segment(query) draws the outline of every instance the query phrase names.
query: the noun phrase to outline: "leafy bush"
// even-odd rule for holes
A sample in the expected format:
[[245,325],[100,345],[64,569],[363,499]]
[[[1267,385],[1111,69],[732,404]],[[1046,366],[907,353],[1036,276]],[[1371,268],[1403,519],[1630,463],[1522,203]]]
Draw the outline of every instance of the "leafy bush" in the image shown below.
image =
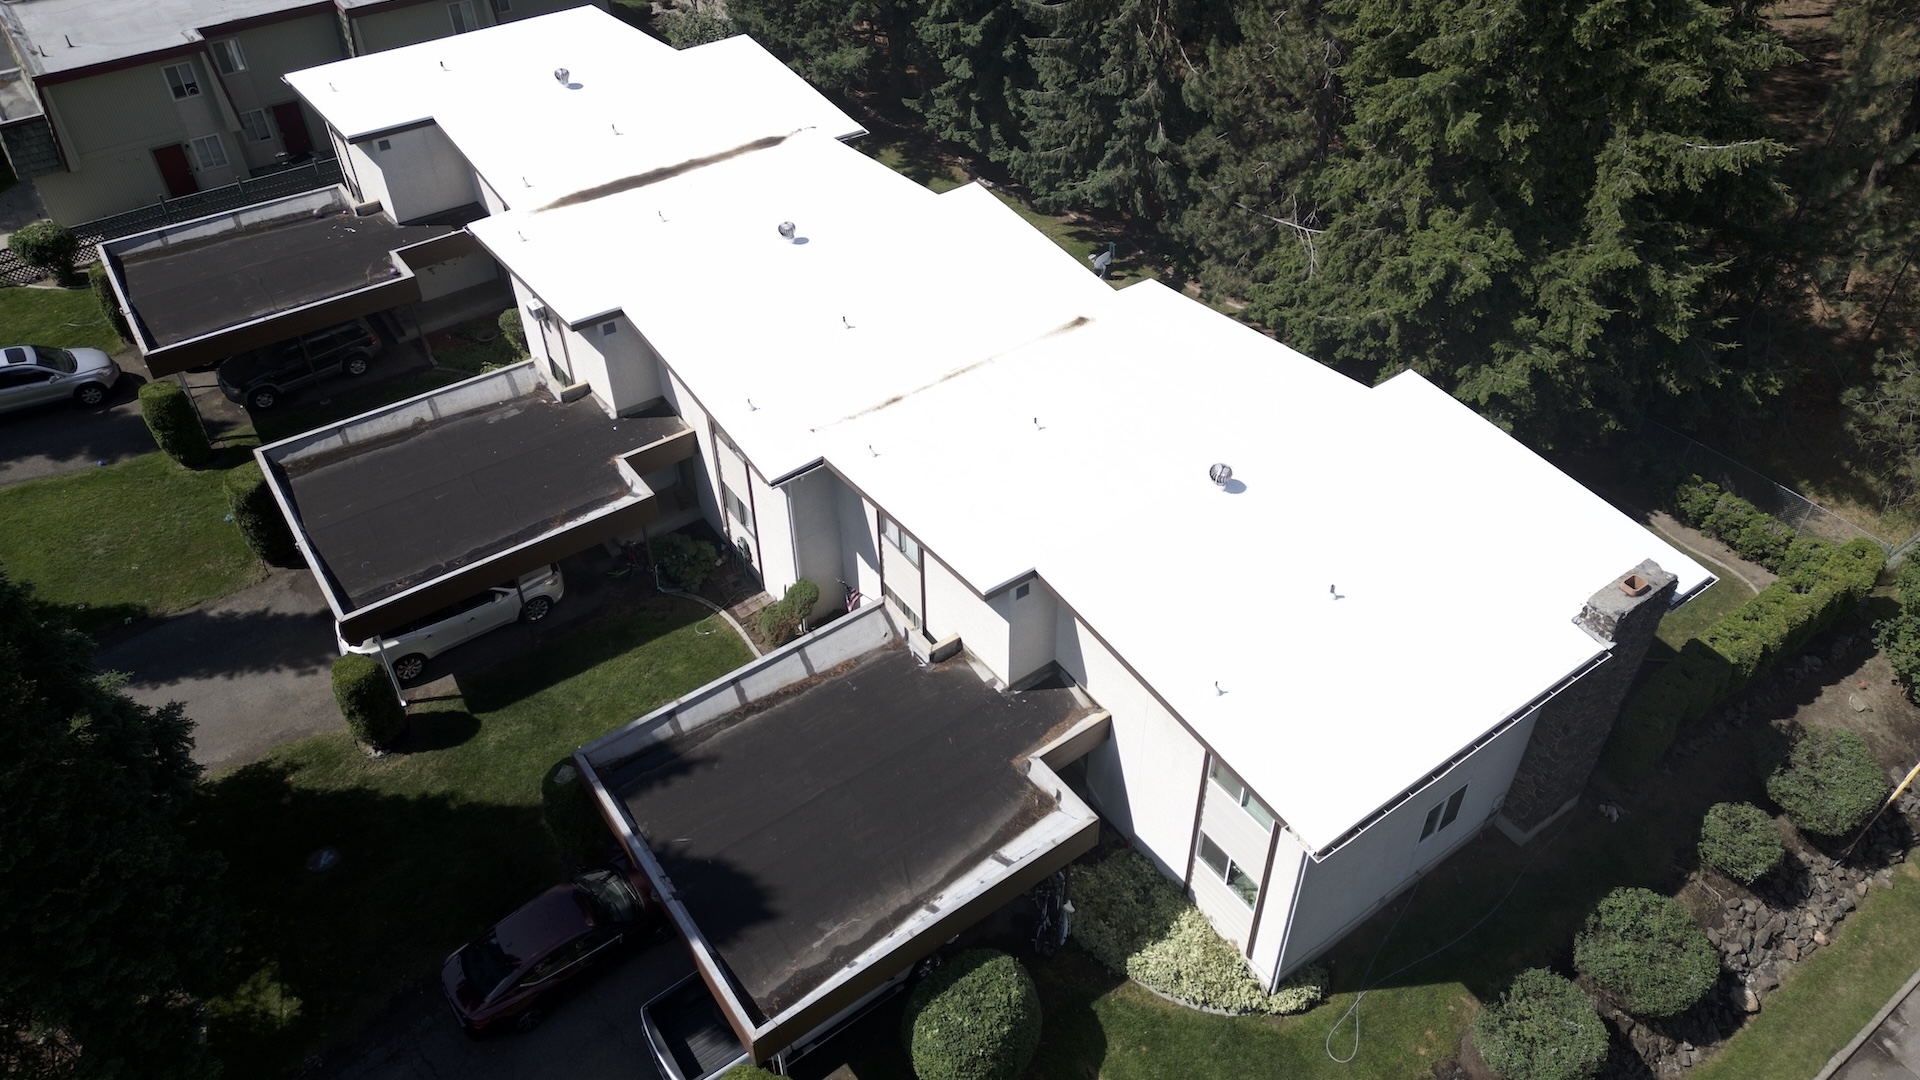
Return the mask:
[[1071,894],[1075,907],[1071,932],[1081,947],[1110,970],[1127,976],[1152,989],[1196,1005],[1234,1012],[1296,1013],[1312,1007],[1325,997],[1327,978],[1325,970],[1313,966],[1289,978],[1274,994],[1268,994],[1247,968],[1238,950],[1219,936],[1203,916],[1147,859],[1128,849],[1090,865],[1076,865],[1071,872]]
[[1779,865],[1785,855],[1777,822],[1760,808],[1746,803],[1719,803],[1710,808],[1703,820],[1698,849],[1701,861],[1743,884],[1750,884]]
[[1876,625],[1875,645],[1885,652],[1897,677],[1905,686],[1910,700],[1920,701],[1920,559],[1910,558],[1902,564],[1895,578],[1895,596],[1899,604],[1898,613]]
[[1840,836],[1865,823],[1888,794],[1889,783],[1874,760],[1865,741],[1855,732],[1831,728],[1811,727],[1804,730],[1794,744],[1786,762],[1767,779],[1768,795],[1783,808],[1791,822],[1804,832],[1828,836]]
[[808,579],[800,579],[790,586],[781,600],[768,604],[757,613],[756,617],[761,634],[775,645],[783,644],[797,636],[800,627],[819,599],[820,589]]
[[949,958],[914,990],[906,1006],[901,1030],[919,1080],[1017,1080],[1037,1048],[1041,1032],[1041,1009],[1038,993],[1030,976],[1012,956],[996,950],[973,948]]
[[78,242],[73,232],[52,220],[33,222],[11,234],[8,244],[10,250],[29,265],[45,269],[64,280],[72,275],[72,263],[78,251]]
[[1605,753],[1605,768],[1618,783],[1634,786],[1657,765],[1680,728],[1697,721],[1856,607],[1872,589],[1886,558],[1878,544],[1862,538],[1837,547],[1818,540],[1795,540],[1781,560],[1782,576],[1741,607],[1731,611],[1684,646],[1675,660],[1650,675],[1626,702]]
[[497,320],[502,337],[509,345],[517,359],[523,360],[531,356],[520,309],[516,306],[502,311]]
[[334,694],[350,731],[355,739],[376,749],[390,746],[406,732],[408,722],[406,712],[383,665],[372,657],[356,653],[342,656],[334,661],[331,674]]
[[595,805],[588,785],[582,780],[572,758],[555,763],[542,780],[542,807],[543,821],[564,862],[577,867],[591,864],[602,858],[613,844],[613,835]]
[[122,341],[132,343],[133,336],[121,310],[103,265],[97,261],[89,265],[87,272],[90,287],[104,314]]
[[684,49],[730,37],[738,32],[728,17],[714,4],[696,2],[693,7],[683,10],[668,9],[655,17],[655,25],[667,42],[677,49]]
[[1778,571],[1793,541],[1793,533],[1785,525],[1738,496],[1720,489],[1718,485],[1694,474],[1675,488],[1671,502],[1676,515],[1688,524],[1728,544],[1744,559]]
[[1718,952],[1683,907],[1670,898],[1642,888],[1619,888],[1602,899],[1575,940],[1575,967],[1597,986],[1614,996],[1625,1010],[1644,1017],[1665,1017],[1679,1014],[1701,1000],[1717,980],[1720,968]]
[[171,380],[156,379],[141,386],[138,392],[142,415],[158,447],[180,464],[195,467],[205,463],[211,454],[211,444],[186,392],[179,384]]
[[650,554],[668,585],[685,590],[697,590],[709,574],[718,556],[717,548],[706,540],[697,540],[683,533],[674,532],[652,539],[649,543]]
[[781,1080],[777,1075],[761,1067],[743,1064],[735,1066],[722,1075],[718,1080]]
[[272,496],[261,468],[255,460],[242,465],[231,470],[223,477],[222,484],[228,505],[247,544],[257,557],[272,565],[290,565],[298,549],[284,517]]
[[1608,1053],[1608,1029],[1591,1000],[1572,981],[1544,969],[1529,969],[1520,973],[1497,1001],[1483,1005],[1473,1020],[1474,1042],[1487,1065],[1506,1080],[1586,1080],[1595,1074]]

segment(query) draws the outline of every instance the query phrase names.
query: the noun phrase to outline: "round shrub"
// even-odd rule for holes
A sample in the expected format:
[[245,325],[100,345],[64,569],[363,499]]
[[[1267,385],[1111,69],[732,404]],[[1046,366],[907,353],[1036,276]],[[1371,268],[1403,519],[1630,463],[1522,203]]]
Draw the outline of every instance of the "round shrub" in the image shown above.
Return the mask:
[[1701,861],[1742,884],[1750,884],[1779,865],[1784,857],[1784,848],[1776,821],[1758,807],[1745,803],[1719,803],[1710,808],[1703,820],[1698,849]]
[[272,565],[290,565],[297,550],[289,527],[270,491],[263,472],[256,460],[230,470],[222,479],[222,486],[228,505],[247,544],[257,557]]
[[906,1006],[902,1031],[918,1080],[1016,1080],[1037,1049],[1041,1031],[1041,1014],[1038,993],[1029,975],[1013,957],[997,950],[973,948],[949,958],[914,990]]
[[542,806],[544,823],[564,862],[574,866],[585,866],[598,861],[607,854],[613,843],[613,835],[595,807],[588,785],[582,780],[572,758],[559,761],[548,771],[542,782]]
[[331,674],[334,694],[350,731],[355,739],[377,749],[390,746],[403,736],[408,726],[407,714],[383,665],[376,658],[356,653],[342,656],[334,661]]
[[650,540],[650,553],[667,585],[690,591],[697,590],[710,573],[719,554],[712,542],[695,539],[682,532],[672,532]]
[[1608,1053],[1608,1030],[1590,998],[1571,981],[1544,969],[1529,969],[1520,973],[1497,1001],[1482,1006],[1473,1020],[1474,1042],[1487,1065],[1506,1080],[1586,1080],[1594,1075]]
[[1838,837],[1862,825],[1876,810],[1889,791],[1889,783],[1873,759],[1866,742],[1856,733],[1840,729],[1809,727],[1798,737],[1785,763],[1767,779],[1767,793],[1784,810],[1789,820],[1805,833]]
[[180,464],[195,467],[205,463],[211,454],[210,442],[185,390],[175,381],[158,379],[144,384],[138,392],[142,415],[158,447]]
[[72,263],[78,250],[78,243],[72,231],[54,221],[47,220],[32,223],[11,234],[8,244],[10,250],[29,265],[45,269],[64,279],[72,274]]
[[1614,996],[1626,1011],[1645,1017],[1665,1017],[1680,1014],[1698,1002],[1713,987],[1720,971],[1719,954],[1682,905],[1669,898],[1643,888],[1619,888],[1602,899],[1575,940],[1574,966],[1597,986]]
[[88,266],[87,275],[91,289],[104,314],[122,341],[131,343],[134,338],[121,310],[103,265],[96,261]]

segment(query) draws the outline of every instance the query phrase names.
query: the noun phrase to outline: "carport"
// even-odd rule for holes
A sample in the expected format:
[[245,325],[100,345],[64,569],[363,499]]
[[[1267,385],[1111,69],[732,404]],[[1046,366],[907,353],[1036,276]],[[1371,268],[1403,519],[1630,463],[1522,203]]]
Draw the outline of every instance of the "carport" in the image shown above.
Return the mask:
[[618,536],[638,534],[660,516],[663,497],[676,510],[683,495],[678,465],[696,453],[694,435],[672,414],[609,418],[590,397],[563,403],[551,397],[529,361],[480,376],[258,449],[255,455],[346,640],[363,641],[538,567]]
[[694,955],[700,973],[753,1060],[765,1061],[1094,845],[1098,818],[1053,771],[1105,737],[1107,718],[1075,688],[1008,693],[991,685],[963,658],[925,667],[904,646],[883,605],[870,605],[580,750],[575,756],[611,826],[648,873]]

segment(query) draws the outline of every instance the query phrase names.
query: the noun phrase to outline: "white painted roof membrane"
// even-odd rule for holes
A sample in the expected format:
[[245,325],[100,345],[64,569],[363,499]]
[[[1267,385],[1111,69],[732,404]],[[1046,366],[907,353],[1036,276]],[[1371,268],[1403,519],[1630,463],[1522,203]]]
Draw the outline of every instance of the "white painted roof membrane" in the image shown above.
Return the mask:
[[201,29],[307,6],[312,0],[27,0],[0,5],[0,18],[19,47],[20,61],[34,75],[53,74],[200,43]]
[[[507,210],[470,229],[565,322],[580,324],[621,309],[766,478],[775,480],[824,459],[979,591],[1036,570],[1313,849],[1323,848],[1605,648],[1572,623],[1587,598],[1649,557],[1677,575],[1684,591],[1709,578],[1701,567],[1413,373],[1369,389],[1172,290],[1146,282],[1116,293],[980,186],[936,195],[842,144],[819,95],[735,78],[764,71],[764,54],[735,39],[712,68],[682,65],[701,49],[659,57],[672,94],[631,103],[636,124],[655,117],[658,150],[585,150],[593,125],[568,111],[604,78],[592,47],[537,62],[578,70],[581,92],[513,71],[428,104],[480,170],[528,177]],[[350,112],[364,130],[424,110],[377,80]],[[463,46],[498,33],[494,62],[544,53],[513,36],[565,13],[434,44]],[[537,136],[488,119],[544,101],[561,103]],[[406,50],[336,65],[359,94],[358,65],[382,63]],[[431,98],[437,68],[413,66],[406,73]],[[1232,492],[1208,480],[1213,462],[1233,467]],[[297,83],[325,113],[314,72]],[[655,53],[635,50],[628,67],[653,70]],[[613,173],[627,178],[586,196]]]

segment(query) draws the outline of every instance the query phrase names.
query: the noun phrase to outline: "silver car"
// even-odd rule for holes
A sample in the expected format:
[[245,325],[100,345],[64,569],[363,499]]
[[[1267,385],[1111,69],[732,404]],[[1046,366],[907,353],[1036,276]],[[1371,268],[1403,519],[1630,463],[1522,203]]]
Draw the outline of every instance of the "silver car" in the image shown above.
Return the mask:
[[0,413],[50,402],[71,400],[84,407],[101,405],[122,373],[115,362],[101,350],[89,348],[66,349],[46,346],[18,345],[0,348]]
[[517,588],[512,581],[418,619],[390,633],[383,641],[378,638],[352,645],[336,634],[336,642],[342,654],[359,653],[379,658],[384,650],[396,678],[403,683],[415,681],[424,673],[428,661],[460,644],[518,620],[534,623],[544,618],[565,592],[559,567],[550,564],[521,576]]

